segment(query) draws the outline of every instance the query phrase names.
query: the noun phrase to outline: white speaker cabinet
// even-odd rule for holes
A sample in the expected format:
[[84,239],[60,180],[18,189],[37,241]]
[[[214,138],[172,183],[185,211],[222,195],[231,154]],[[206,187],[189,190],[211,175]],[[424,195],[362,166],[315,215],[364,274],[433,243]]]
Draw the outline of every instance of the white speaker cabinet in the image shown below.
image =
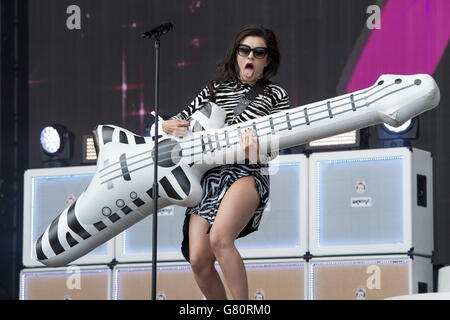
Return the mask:
[[309,261],[309,299],[314,300],[378,300],[396,296],[433,292],[433,273],[430,259],[416,256],[412,259],[406,255],[387,255],[382,256],[340,257],[316,258]]
[[433,205],[432,158],[430,153],[419,149],[395,148],[319,153],[312,154],[310,160],[309,191],[310,251],[313,256],[330,255],[367,254],[414,253],[431,256],[433,248]]
[[[248,260],[244,261],[247,274],[249,293],[249,300],[306,300],[307,294],[307,270],[308,272],[307,263],[302,259],[269,259],[265,260]],[[232,297],[230,292],[225,282],[225,287],[228,299]],[[223,276],[219,266],[216,266],[223,280]]]
[[[250,300],[303,300],[306,296],[307,283],[306,279],[307,273],[306,263],[301,259],[286,259],[274,260],[260,260],[244,261],[248,278],[249,296]],[[196,284],[190,265],[184,261],[179,263],[158,263],[156,298],[162,300],[201,300],[205,298]],[[152,264],[119,264],[114,267],[113,274],[113,292],[112,296],[114,300],[138,300],[151,299],[152,285]],[[232,298],[218,263],[216,267],[223,281],[228,298]]]
[[[189,264],[181,262],[182,263],[157,263],[157,300],[201,300],[203,296],[195,281],[191,268]],[[119,264],[114,267],[113,272],[113,291],[112,298],[115,300],[150,300],[152,291],[152,264]]]
[[[308,165],[307,158],[303,155],[281,155],[270,163],[270,197],[261,221],[258,231],[236,241],[236,245],[243,258],[279,258],[297,256],[303,256],[308,248],[308,199],[307,195],[308,173]],[[186,208],[173,205],[160,210],[158,216],[158,261],[184,261],[181,251],[182,231]],[[152,232],[153,218],[151,215],[123,232],[116,237],[116,260],[122,263],[137,262],[150,262],[152,258]]]
[[[77,166],[73,167],[65,167],[27,170],[24,175],[24,207],[23,230],[23,266],[30,267],[43,266],[36,259],[33,246],[38,237],[42,234],[50,223],[85,190],[92,178],[96,168],[95,166]],[[100,264],[109,263],[114,257],[114,238],[84,256],[71,263],[75,265],[86,264]]]
[[109,300],[111,296],[111,271],[109,267],[105,266],[85,266],[81,267],[72,265],[64,268],[45,268],[23,269],[20,274],[20,300]]

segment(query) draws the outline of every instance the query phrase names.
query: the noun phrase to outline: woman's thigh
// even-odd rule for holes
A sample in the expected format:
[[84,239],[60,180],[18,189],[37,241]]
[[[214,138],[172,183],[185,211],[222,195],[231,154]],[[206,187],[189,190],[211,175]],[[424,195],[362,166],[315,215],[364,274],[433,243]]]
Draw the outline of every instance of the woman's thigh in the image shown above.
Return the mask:
[[253,176],[246,176],[235,181],[227,191],[224,196],[221,202],[210,233],[212,238],[211,241],[214,242],[217,240],[221,241],[234,241],[253,216],[261,201],[259,194],[256,188]]
[[202,266],[207,264],[214,263],[215,259],[214,255],[210,246],[209,237],[207,233],[209,227],[209,223],[207,220],[196,214],[190,215],[189,228],[189,258],[191,265],[196,266],[200,265]]

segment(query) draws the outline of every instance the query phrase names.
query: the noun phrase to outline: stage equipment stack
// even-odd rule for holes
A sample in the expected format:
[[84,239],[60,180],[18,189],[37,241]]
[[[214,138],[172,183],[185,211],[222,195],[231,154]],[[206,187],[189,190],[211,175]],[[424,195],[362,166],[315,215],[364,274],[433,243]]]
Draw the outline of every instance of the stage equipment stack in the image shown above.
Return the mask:
[[310,249],[309,270],[309,290],[308,294],[310,299],[382,299],[398,295],[429,292],[433,291],[432,266],[431,259],[433,251],[433,203],[432,158],[430,153],[418,149],[400,148],[381,149],[320,153],[312,154],[309,160],[309,219],[310,223],[309,240]]

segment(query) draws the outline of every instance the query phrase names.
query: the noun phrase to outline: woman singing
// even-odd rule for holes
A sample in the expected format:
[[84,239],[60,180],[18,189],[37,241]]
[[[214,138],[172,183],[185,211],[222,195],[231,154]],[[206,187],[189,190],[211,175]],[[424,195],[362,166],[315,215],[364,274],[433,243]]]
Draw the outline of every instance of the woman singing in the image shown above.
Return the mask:
[[[184,237],[182,245],[183,256],[190,262],[197,284],[207,299],[226,299],[226,293],[220,277],[214,266],[217,259],[227,285],[234,299],[248,299],[248,285],[244,263],[235,245],[235,240],[257,230],[269,195],[269,177],[266,168],[273,155],[260,154],[258,140],[249,129],[240,136],[240,143],[248,160],[243,164],[223,165],[210,170],[202,177],[203,196],[199,204],[186,210],[186,217],[183,229]],[[276,37],[272,31],[259,25],[245,26],[237,33],[224,59],[218,64],[218,75],[200,93],[185,110],[163,123],[162,127],[164,132],[177,136],[183,136],[188,130],[190,116],[207,101],[213,102],[226,111],[226,123],[231,125],[274,113],[289,108],[289,100],[287,92],[282,88],[268,80],[278,72],[280,56]],[[262,89],[240,115],[234,115],[234,109],[240,100],[256,84],[261,84]]]

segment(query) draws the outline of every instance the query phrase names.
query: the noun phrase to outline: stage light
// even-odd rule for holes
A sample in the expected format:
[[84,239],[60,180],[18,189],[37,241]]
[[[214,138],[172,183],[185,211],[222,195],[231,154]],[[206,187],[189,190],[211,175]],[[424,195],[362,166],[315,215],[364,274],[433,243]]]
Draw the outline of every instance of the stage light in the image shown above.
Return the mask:
[[47,126],[41,131],[40,138],[41,145],[45,152],[49,153],[50,154],[55,154],[61,147],[61,139],[60,135],[55,127],[51,126]]
[[354,145],[358,142],[357,139],[357,132],[355,131],[345,133],[341,134],[330,137],[312,141],[309,144],[310,147],[323,147],[344,146]]
[[83,137],[83,152],[82,163],[85,164],[95,164],[97,160],[97,153],[94,142],[94,139],[92,135],[86,135],[84,136]]
[[394,127],[387,124],[383,124],[384,127],[389,131],[394,133],[398,133],[405,132],[411,125],[411,119],[405,122],[405,123],[398,127]]
[[41,160],[45,162],[50,162],[55,161],[60,162],[57,164],[64,164],[60,161],[66,161],[70,159],[72,155],[72,144],[73,136],[71,132],[64,126],[59,124],[53,124],[43,128],[40,134],[41,152]]
[[383,147],[399,147],[404,146],[411,147],[411,140],[415,140],[418,138],[419,130],[419,117],[414,118],[409,120],[402,125],[398,127],[394,127],[384,124],[379,125],[376,127],[377,135],[378,139],[383,141]]
[[356,130],[313,141],[305,145],[304,150],[308,153],[316,151],[328,151],[339,150],[362,149],[368,147],[368,129],[362,129],[360,130]]

